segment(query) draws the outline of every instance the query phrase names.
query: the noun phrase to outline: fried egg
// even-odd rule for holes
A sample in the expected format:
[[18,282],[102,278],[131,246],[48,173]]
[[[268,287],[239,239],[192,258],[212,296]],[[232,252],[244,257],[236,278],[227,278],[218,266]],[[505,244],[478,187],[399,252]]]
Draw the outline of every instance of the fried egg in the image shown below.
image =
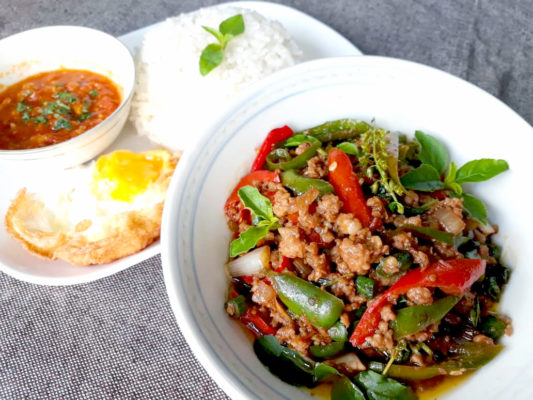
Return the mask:
[[9,234],[21,242],[26,249],[35,254],[50,259],[61,259],[76,265],[87,265],[107,263],[142,250],[159,238],[162,212],[166,192],[178,158],[165,150],[158,150],[136,153],[126,150],[118,150],[102,156],[90,165],[72,169],[53,177],[55,182],[34,192],[23,188],[11,203],[5,218],[6,227]]

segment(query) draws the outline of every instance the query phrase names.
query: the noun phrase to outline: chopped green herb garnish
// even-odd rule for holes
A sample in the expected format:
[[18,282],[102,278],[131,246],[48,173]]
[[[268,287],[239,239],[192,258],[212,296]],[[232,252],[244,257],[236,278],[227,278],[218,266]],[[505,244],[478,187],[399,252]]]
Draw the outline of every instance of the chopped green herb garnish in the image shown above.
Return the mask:
[[30,120],[30,117],[28,113],[26,112],[25,111],[22,115],[22,120],[25,124],[26,123]]
[[98,92],[97,90],[91,90],[89,93],[89,95],[93,98],[97,97],[99,93]]
[[86,120],[92,116],[93,114],[91,112],[85,111],[87,112],[83,112],[78,119],[78,120],[82,122]]
[[46,117],[45,117],[41,115],[38,116],[34,118],[33,117],[33,121],[35,124],[42,123],[47,123],[47,121]]
[[26,105],[24,100],[21,100],[21,101],[17,103],[17,106],[16,111],[20,113],[24,112],[30,109],[30,108],[27,104]]
[[55,130],[65,129],[70,130],[72,127],[69,121],[64,118],[60,118],[60,119],[56,121],[52,129]]
[[74,94],[64,91],[56,94],[54,94],[54,97],[58,99],[63,100],[68,103],[73,103],[77,101],[78,100],[76,96]]
[[245,28],[243,17],[240,13],[221,22],[218,30],[209,27],[203,26],[203,28],[217,39],[219,43],[213,43],[206,46],[202,52],[199,63],[200,72],[202,76],[206,75],[220,64],[223,59],[225,49],[230,40],[244,32]]

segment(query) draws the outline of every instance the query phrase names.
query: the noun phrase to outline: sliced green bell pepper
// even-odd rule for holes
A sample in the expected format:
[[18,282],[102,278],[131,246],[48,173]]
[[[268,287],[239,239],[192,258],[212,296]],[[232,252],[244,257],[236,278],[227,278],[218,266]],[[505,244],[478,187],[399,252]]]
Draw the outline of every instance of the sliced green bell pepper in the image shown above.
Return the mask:
[[344,348],[344,342],[332,342],[325,345],[312,345],[309,347],[309,351],[312,356],[319,358],[326,358],[335,356],[341,352]]
[[441,320],[457,303],[461,297],[449,296],[436,301],[430,305],[419,305],[401,309],[397,312],[396,319],[390,323],[394,331],[394,338],[397,339],[416,333],[424,329],[430,325]]
[[324,180],[305,177],[300,175],[294,170],[290,169],[281,173],[282,184],[290,189],[298,195],[304,194],[308,190],[312,187],[314,187],[319,191],[321,196],[322,195],[335,192],[333,186],[328,182]]
[[348,333],[347,329],[345,325],[339,321],[327,330],[330,337],[333,341],[343,342],[347,340],[348,338]]
[[314,137],[324,143],[332,141],[353,139],[359,136],[363,133],[369,130],[371,126],[365,122],[352,119],[339,119],[341,120],[330,121],[315,127],[303,131],[304,134]]
[[323,291],[319,288],[311,283],[295,276],[291,274],[280,274],[271,276],[273,285],[280,299],[287,307],[292,312],[297,315],[305,315],[311,324],[321,327],[329,328],[338,320],[343,310],[344,304],[342,300],[327,292]]
[[292,159],[287,150],[282,148],[275,149],[269,153],[266,159],[266,165],[269,170],[280,170],[299,169],[305,167],[307,163],[307,161],[315,155],[322,144],[320,141],[310,136],[308,141],[312,144],[302,153]]

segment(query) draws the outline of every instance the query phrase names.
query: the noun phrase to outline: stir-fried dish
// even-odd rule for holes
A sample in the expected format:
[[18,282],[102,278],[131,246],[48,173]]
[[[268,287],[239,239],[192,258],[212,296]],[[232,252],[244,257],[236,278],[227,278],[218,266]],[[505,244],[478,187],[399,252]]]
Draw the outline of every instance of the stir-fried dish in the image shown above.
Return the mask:
[[414,139],[378,128],[364,122],[349,119],[330,122],[295,134],[287,125],[271,131],[260,148],[249,174],[242,178],[226,202],[225,211],[230,229],[234,233],[227,270],[231,278],[229,297],[225,305],[226,312],[255,334],[254,351],[271,372],[290,384],[312,387],[323,382],[331,383],[331,399],[415,399],[425,388],[440,383],[448,376],[458,376],[482,367],[501,351],[500,337],[512,333],[510,320],[495,311],[510,272],[500,261],[500,250],[492,239],[499,228],[490,223],[483,201],[463,191],[462,184],[487,180],[509,168],[505,160],[485,159],[473,160],[459,167],[451,161],[444,146],[433,136],[417,131]]

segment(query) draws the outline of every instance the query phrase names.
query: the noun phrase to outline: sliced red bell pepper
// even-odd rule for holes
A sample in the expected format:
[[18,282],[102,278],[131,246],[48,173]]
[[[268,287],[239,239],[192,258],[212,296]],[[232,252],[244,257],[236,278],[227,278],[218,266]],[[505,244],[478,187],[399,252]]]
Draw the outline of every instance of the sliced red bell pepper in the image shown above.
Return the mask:
[[352,164],[348,156],[341,150],[333,147],[328,154],[328,159],[329,181],[333,186],[336,193],[343,202],[342,212],[351,213],[358,218],[364,227],[369,227],[371,220],[371,213],[369,208],[366,203],[357,175],[354,173]]
[[277,268],[276,268],[275,272],[280,273],[281,273],[286,269],[290,271],[292,270],[292,265],[290,260],[288,257],[282,256],[282,260],[279,267]]
[[275,335],[277,331],[266,322],[260,315],[252,311],[257,311],[253,308],[249,308],[239,319],[246,325],[254,332],[258,331],[259,332],[264,335]]
[[240,203],[240,199],[238,195],[238,190],[244,186],[252,185],[256,182],[281,182],[280,177],[278,172],[276,171],[259,170],[250,173],[242,178],[236,186],[226,201],[224,209],[226,214],[228,214],[228,211],[235,205]]
[[282,126],[284,127],[274,129],[270,131],[263,143],[253,163],[251,168],[251,172],[257,171],[262,169],[265,163],[266,159],[268,155],[274,148],[278,143],[292,136],[294,132],[291,128],[287,126]]
[[363,344],[366,338],[374,333],[377,328],[381,318],[380,311],[389,301],[398,296],[406,293],[409,289],[417,287],[437,287],[445,293],[449,295],[460,296],[475,282],[485,273],[486,261],[479,259],[455,259],[457,260],[439,261],[424,269],[418,268],[410,271],[399,279],[398,281],[382,294],[373,300],[366,310],[349,340],[353,346],[359,346]]

